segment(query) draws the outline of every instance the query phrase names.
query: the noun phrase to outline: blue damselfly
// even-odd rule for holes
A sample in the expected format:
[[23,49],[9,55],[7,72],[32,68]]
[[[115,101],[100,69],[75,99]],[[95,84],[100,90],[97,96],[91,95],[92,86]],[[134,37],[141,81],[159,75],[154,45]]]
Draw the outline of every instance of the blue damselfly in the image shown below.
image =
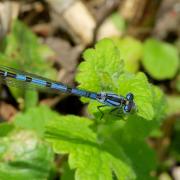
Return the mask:
[[88,98],[99,101],[104,106],[111,106],[119,110],[123,110],[124,113],[128,113],[132,111],[132,110],[136,108],[134,101],[134,97],[132,93],[128,93],[125,97],[114,93],[104,92],[93,92],[76,88],[69,87],[69,86],[62,83],[58,82],[39,76],[8,67],[0,65],[0,81],[8,86],[17,86],[21,85],[25,87],[29,87],[28,86],[32,87],[36,89],[50,90],[65,93],[73,94],[79,96]]

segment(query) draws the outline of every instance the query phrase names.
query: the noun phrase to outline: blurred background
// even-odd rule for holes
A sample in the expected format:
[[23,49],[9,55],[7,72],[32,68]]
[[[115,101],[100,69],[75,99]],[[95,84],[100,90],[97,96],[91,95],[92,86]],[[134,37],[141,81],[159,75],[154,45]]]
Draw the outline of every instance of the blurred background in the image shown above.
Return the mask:
[[[146,74],[150,82],[160,87],[165,94],[169,106],[161,128],[161,134],[149,140],[151,145],[155,150],[159,164],[158,168],[154,174],[159,180],[167,180],[171,179],[180,180],[180,70],[179,65],[180,61],[179,57],[180,49],[180,0],[77,0],[39,0],[13,1],[5,0],[0,2],[0,64],[9,66],[44,76],[67,84],[73,86],[77,85],[75,78],[78,65],[83,61],[82,54],[84,50],[90,47],[94,47],[95,43],[104,38],[110,38],[117,44],[125,64],[125,69],[130,72],[135,73],[142,71]],[[11,122],[16,113],[37,103],[44,104],[63,114],[72,114],[86,116],[86,105],[82,104],[78,97],[64,94],[57,95],[41,93],[39,96],[32,92],[28,95],[16,90],[1,86],[0,93],[1,97],[0,102],[0,122],[6,121]]]

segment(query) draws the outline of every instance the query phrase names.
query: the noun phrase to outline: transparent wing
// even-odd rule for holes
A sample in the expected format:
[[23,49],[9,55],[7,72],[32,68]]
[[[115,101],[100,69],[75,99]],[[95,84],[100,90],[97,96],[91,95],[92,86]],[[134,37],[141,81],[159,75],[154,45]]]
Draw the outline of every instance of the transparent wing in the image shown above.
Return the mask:
[[21,81],[14,79],[6,77],[7,78],[3,77],[0,76],[0,83],[5,85],[9,87],[20,88],[26,90],[44,90],[42,89],[46,90],[47,89],[43,87],[38,85],[33,84],[23,81]]
[[[88,97],[94,99],[96,99],[96,93],[91,92],[84,90],[82,90],[75,88],[68,87],[67,85],[51,80],[37,75],[19,70],[4,66],[0,65],[0,70],[1,70],[5,72],[13,73],[13,74],[17,75],[22,76],[21,79],[17,79],[17,76],[15,77],[3,76],[5,75],[0,75],[0,82],[10,87],[23,88],[23,89],[38,90],[47,92],[60,93],[64,93],[62,92],[78,95],[76,96],[81,96]],[[29,82],[26,81],[27,77],[29,77]]]
[[6,71],[16,74],[23,74],[27,76],[32,77],[39,79],[41,79],[47,81],[55,82],[58,83],[55,81],[51,80],[47,78],[42,77],[42,76],[27,72],[17,69],[16,69],[9,67],[1,65],[0,66],[0,70]]
[[[45,92],[62,93],[59,90],[53,89],[50,87],[44,86],[40,84],[36,84],[29,82],[17,80],[17,79],[9,77],[0,76],[0,83],[5,85],[9,87],[22,88],[20,89],[29,90],[36,90]],[[4,66],[0,65],[0,70],[6,71],[9,72],[16,74],[22,74],[32,78],[34,78],[46,81],[51,83],[55,83],[62,84],[60,83],[43,77],[30,73],[19,70]],[[64,86],[66,85],[61,84]]]

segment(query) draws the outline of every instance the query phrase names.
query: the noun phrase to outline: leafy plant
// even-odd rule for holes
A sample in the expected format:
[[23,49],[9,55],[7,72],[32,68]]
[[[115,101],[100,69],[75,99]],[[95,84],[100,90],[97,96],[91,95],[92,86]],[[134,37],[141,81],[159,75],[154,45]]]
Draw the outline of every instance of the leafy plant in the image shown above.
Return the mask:
[[46,135],[48,140],[53,143],[54,152],[64,154],[69,154],[69,164],[72,169],[76,169],[75,178],[78,179],[112,179],[113,176],[112,171],[116,175],[118,179],[134,178],[135,176],[133,171],[129,165],[129,160],[124,154],[123,150],[119,147],[117,143],[107,139],[100,143],[98,139],[97,134],[92,131],[89,126],[93,123],[87,119],[73,116],[68,116],[66,117],[57,117],[56,121],[52,121],[48,123]]
[[[80,84],[80,88],[88,89],[95,92],[102,91],[109,91],[126,96],[127,92],[131,92],[134,94],[136,103],[138,108],[137,114],[143,117],[148,120],[153,119],[154,114],[153,105],[153,101],[151,85],[147,81],[147,79],[143,73],[139,73],[136,75],[127,72],[123,72],[123,66],[120,52],[117,46],[110,40],[107,39],[100,42],[96,45],[96,49],[91,49],[87,50],[84,54],[85,61],[80,64],[79,69],[79,73],[76,77],[76,79]],[[97,114],[97,108],[98,102],[91,101],[89,105],[89,109],[91,114]],[[141,107],[143,103],[143,108]]]
[[[158,88],[149,84],[146,77],[142,72],[135,75],[123,71],[123,67],[120,56],[119,50],[113,41],[106,39],[96,44],[95,49],[88,49],[84,54],[85,61],[80,64],[79,68],[79,72],[75,79],[80,83],[79,87],[93,91],[112,91],[118,94],[126,95],[128,92],[132,92],[135,97],[135,102],[139,110],[133,115],[126,116],[126,121],[122,121],[123,117],[122,118],[111,115],[106,115],[103,117],[103,121],[99,122],[100,112],[97,111],[98,102],[92,101],[82,98],[82,102],[89,102],[89,107],[88,107],[90,115],[93,116],[96,123],[94,123],[86,118],[82,118],[74,116],[57,116],[47,123],[46,136],[47,140],[52,143],[54,151],[61,154],[69,154],[69,158],[68,161],[71,169],[75,169],[75,179],[113,179],[114,176],[118,179],[150,179],[150,173],[156,166],[155,157],[153,151],[146,145],[145,138],[149,137],[154,129],[158,128],[166,109],[166,105],[163,94]],[[149,164],[145,168],[143,164]],[[104,110],[106,111],[110,109],[109,108]],[[94,131],[90,128],[93,127]]]
[[[154,178],[149,175],[157,167],[154,151],[147,145],[146,140],[158,128],[161,123],[166,110],[166,103],[162,91],[149,83],[144,73],[140,72],[136,74],[131,73],[137,71],[138,67],[130,70],[126,64],[134,62],[133,58],[129,57],[130,61],[123,61],[122,58],[128,57],[126,45],[133,41],[135,48],[130,49],[136,54],[135,62],[138,63],[141,53],[141,43],[129,38],[125,39],[120,42],[113,40],[105,39],[97,43],[94,49],[89,49],[85,51],[84,56],[85,61],[80,64],[76,78],[80,88],[86,89],[90,91],[101,92],[99,91],[113,92],[125,96],[130,92],[134,94],[137,111],[133,114],[125,115],[124,113],[120,118],[108,113],[112,107],[108,107],[103,110],[105,116],[100,120],[101,113],[96,108],[101,104],[81,97],[82,102],[88,103],[89,118],[85,118],[72,115],[62,116],[55,112],[44,106],[36,106],[28,108],[27,111],[17,114],[14,120],[13,126],[4,125],[0,126],[0,159],[0,179],[4,180],[13,178],[16,179],[34,179],[41,180],[50,178],[53,173],[54,167],[53,161],[54,153],[62,155],[68,154],[68,165],[63,169],[74,175],[75,179],[83,180],[86,179],[96,180],[101,179],[138,179],[145,180]],[[43,58],[40,54],[41,45],[38,43],[36,38],[20,23],[17,21],[13,33],[6,41],[11,40],[12,44],[5,46],[4,53],[1,57],[2,62],[9,58],[7,65],[18,67],[23,63],[17,64],[12,60],[13,54],[16,60],[20,58],[29,59],[39,58],[39,67],[41,63],[45,64]],[[25,28],[23,37],[20,36],[23,28]],[[44,65],[42,68],[44,72],[48,65]],[[69,176],[64,175],[63,180],[68,179]],[[50,147],[46,140],[52,145],[52,150]],[[22,47],[18,45],[21,41]]]
[[145,41],[144,48],[144,53],[142,61],[143,65],[148,73],[155,79],[160,80],[168,79],[172,79],[175,75],[177,73],[179,62],[178,52],[176,48],[170,44],[158,41],[154,39],[149,39]]
[[52,150],[47,143],[43,141],[37,136],[35,132],[24,129],[19,128],[14,126],[1,124],[0,127],[1,132],[6,125],[6,131],[4,131],[3,136],[1,133],[0,142],[0,179],[4,180],[15,179],[13,180],[34,179],[39,180],[46,179],[50,178],[54,168],[54,154]]

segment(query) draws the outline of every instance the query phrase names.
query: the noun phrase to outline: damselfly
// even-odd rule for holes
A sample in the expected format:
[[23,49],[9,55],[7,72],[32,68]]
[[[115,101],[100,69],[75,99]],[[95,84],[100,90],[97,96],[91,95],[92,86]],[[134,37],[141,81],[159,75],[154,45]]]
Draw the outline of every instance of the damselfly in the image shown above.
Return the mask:
[[135,109],[136,107],[134,101],[134,97],[132,93],[127,93],[126,97],[112,93],[106,92],[100,92],[98,93],[80,89],[76,88],[69,87],[69,86],[46,78],[29,73],[25,72],[19,70],[4,66],[0,66],[0,81],[4,84],[8,86],[22,86],[27,87],[29,86],[38,89],[49,90],[72,94],[79,96],[88,98],[99,101],[99,102],[104,105],[99,107],[108,106],[112,106],[116,110],[123,110],[124,113],[128,113]]

